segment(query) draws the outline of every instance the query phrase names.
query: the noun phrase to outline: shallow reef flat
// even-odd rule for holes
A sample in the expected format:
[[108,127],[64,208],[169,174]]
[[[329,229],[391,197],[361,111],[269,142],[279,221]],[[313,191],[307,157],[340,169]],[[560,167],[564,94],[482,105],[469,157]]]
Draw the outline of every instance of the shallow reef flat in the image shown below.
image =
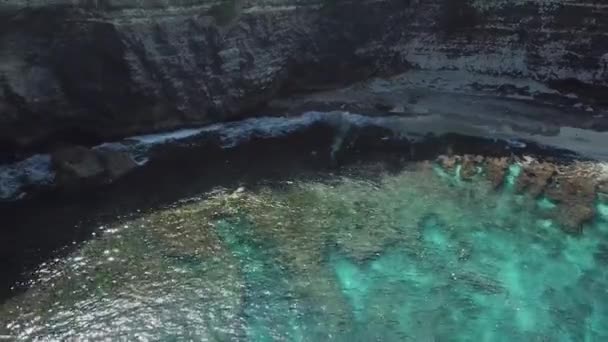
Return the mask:
[[[10,299],[0,307],[0,334],[17,340],[122,339],[128,340],[365,341],[489,340],[493,341],[604,340],[608,337],[608,272],[603,266],[608,258],[608,203],[604,194],[605,165],[592,162],[564,163],[526,158],[499,158],[464,156],[442,156],[436,161],[410,163],[400,170],[386,169],[379,163],[361,163],[335,174],[226,189],[219,188],[161,209],[108,225],[70,255],[42,265],[35,274],[28,290]],[[591,208],[585,219],[573,219],[578,205]]]

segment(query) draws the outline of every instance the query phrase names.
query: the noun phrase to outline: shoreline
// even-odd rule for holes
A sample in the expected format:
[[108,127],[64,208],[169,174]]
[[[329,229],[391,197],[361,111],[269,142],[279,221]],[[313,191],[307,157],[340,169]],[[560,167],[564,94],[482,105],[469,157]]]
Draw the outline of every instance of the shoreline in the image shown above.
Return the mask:
[[[146,162],[111,183],[89,183],[75,188],[59,190],[47,189],[28,199],[0,204],[0,216],[8,218],[2,231],[1,258],[6,275],[0,297],[10,297],[16,280],[27,280],[27,274],[41,262],[73,250],[82,242],[92,238],[98,226],[171,205],[182,200],[195,197],[217,187],[236,188],[261,182],[287,180],[297,177],[319,177],[325,174],[337,173],[362,163],[379,162],[389,170],[399,170],[408,165],[424,162],[441,165],[446,156],[455,159],[453,167],[485,168],[506,157],[511,164],[534,160],[533,165],[573,165],[585,159],[570,152],[525,141],[513,141],[452,133],[438,135],[406,134],[387,118],[375,118],[334,112],[333,120],[328,120],[329,113],[308,116],[322,120],[315,120],[270,118],[264,131],[255,125],[222,126],[224,135],[211,128],[207,128],[207,134],[194,134],[198,131],[139,137],[129,140],[132,153],[145,151]],[[182,137],[167,144],[158,143],[168,137]],[[300,125],[283,125],[290,120],[299,120]],[[148,149],[143,149],[133,141],[146,142]],[[482,156],[483,164],[475,163],[475,156]],[[586,158],[590,165],[600,164],[592,159]],[[249,119],[249,123],[265,119]]]
[[[378,139],[402,140],[401,144],[415,143],[430,136],[440,138],[450,134],[487,140],[509,145],[514,151],[525,150],[527,145],[537,145],[531,150],[539,150],[536,154],[540,156],[545,153],[540,150],[560,151],[563,156],[573,159],[594,159],[600,161],[608,161],[608,153],[601,147],[603,141],[608,141],[608,132],[572,127],[559,127],[548,133],[541,127],[540,132],[530,131],[538,121],[522,122],[523,130],[504,123],[501,118],[449,116],[444,113],[406,116],[394,113],[390,115],[376,116],[356,114],[342,111],[324,112],[311,111],[298,115],[278,117],[261,117],[188,129],[130,137],[119,141],[103,143],[89,149],[79,146],[69,146],[63,149],[77,148],[87,153],[105,153],[117,156],[125,166],[114,175],[103,177],[96,175],[70,175],[69,188],[84,187],[88,189],[90,184],[100,185],[114,182],[133,169],[141,168],[151,159],[162,158],[163,149],[179,148],[184,150],[203,144],[216,145],[215,149],[225,149],[256,139],[280,137],[297,132],[303,132],[316,125],[326,126],[334,132],[332,149],[340,150],[342,135],[351,130],[367,131],[381,130],[376,133]],[[0,165],[0,202],[18,201],[35,197],[37,193],[61,190],[63,183],[56,178],[58,172],[56,162],[57,156],[50,153],[36,155],[14,163]],[[68,160],[86,169],[90,160]],[[102,168],[99,173],[107,171]]]

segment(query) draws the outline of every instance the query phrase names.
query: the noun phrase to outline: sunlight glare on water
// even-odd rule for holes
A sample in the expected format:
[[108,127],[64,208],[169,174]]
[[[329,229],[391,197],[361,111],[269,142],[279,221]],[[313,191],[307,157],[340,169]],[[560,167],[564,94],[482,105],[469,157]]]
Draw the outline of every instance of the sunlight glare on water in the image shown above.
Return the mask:
[[99,237],[87,242],[70,256],[41,267],[31,288],[0,306],[0,334],[24,340],[108,339],[112,340],[211,341],[239,340],[248,341],[473,341],[608,341],[608,269],[603,267],[608,259],[608,204],[598,202],[598,217],[579,237],[562,233],[557,224],[541,214],[553,205],[546,200],[537,201],[512,193],[514,180],[520,170],[512,166],[503,191],[495,191],[483,181],[460,182],[427,166],[374,178],[337,176],[315,181],[301,180],[242,191],[220,191],[110,227]]

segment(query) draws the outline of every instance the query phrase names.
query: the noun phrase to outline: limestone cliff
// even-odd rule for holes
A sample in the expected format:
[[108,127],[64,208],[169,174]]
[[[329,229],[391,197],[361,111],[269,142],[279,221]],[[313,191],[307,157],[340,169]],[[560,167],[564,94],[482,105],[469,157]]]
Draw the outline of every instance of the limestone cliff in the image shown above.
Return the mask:
[[0,4],[0,154],[6,155],[18,149],[56,141],[87,143],[138,133],[225,120],[249,114],[279,93],[307,90],[336,85],[378,75],[392,74],[410,69],[464,69],[475,73],[524,78],[550,83],[567,92],[578,91],[597,101],[607,101],[602,92],[608,84],[608,5],[596,0],[294,0],[34,0],[30,1],[2,0]]

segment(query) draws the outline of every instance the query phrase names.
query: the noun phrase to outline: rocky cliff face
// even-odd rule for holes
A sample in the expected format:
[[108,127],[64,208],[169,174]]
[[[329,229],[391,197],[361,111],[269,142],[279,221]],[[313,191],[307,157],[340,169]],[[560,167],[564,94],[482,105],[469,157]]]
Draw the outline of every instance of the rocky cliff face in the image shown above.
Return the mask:
[[21,148],[33,148],[51,142],[91,143],[132,134],[219,121],[249,114],[280,93],[307,90],[336,85],[374,76],[402,72],[412,68],[466,70],[476,73],[517,77],[550,83],[566,92],[578,91],[596,101],[607,101],[603,94],[608,84],[608,5],[595,0],[361,0],[176,0],[140,1],[132,0],[30,1],[2,0],[0,6],[0,154],[8,155]]

